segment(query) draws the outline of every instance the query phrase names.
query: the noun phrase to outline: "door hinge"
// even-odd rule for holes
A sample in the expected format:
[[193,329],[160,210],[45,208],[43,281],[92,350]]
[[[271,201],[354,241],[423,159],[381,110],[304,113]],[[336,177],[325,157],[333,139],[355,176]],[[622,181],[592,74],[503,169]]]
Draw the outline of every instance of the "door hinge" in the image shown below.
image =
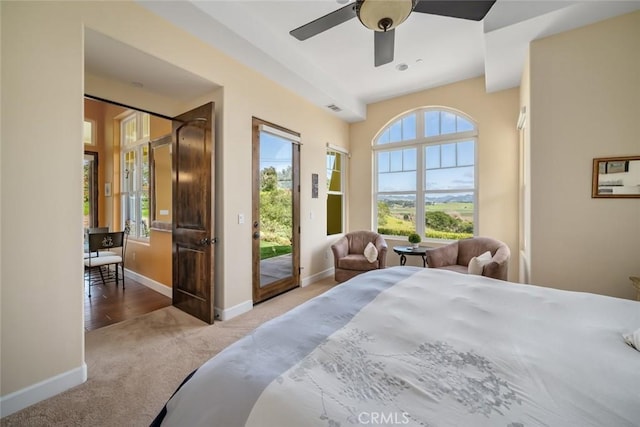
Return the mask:
[[299,235],[301,232],[301,228],[302,227],[298,226],[298,231]]

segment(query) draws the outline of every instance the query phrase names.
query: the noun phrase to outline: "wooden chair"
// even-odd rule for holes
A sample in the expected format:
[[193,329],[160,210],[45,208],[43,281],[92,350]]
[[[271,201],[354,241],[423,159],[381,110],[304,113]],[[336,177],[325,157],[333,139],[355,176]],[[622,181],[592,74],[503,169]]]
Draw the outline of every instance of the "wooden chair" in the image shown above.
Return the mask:
[[[105,275],[102,269],[105,266],[115,265],[115,281],[117,287],[119,280],[118,265],[122,269],[123,291],[125,287],[124,276],[124,263],[126,247],[126,233],[122,231],[120,232],[110,232],[94,233],[88,234],[89,251],[88,257],[84,259],[85,270],[88,272],[88,296],[91,297],[92,275],[92,270],[97,269],[104,285],[106,282]],[[105,254],[105,251],[112,253],[109,255]]]

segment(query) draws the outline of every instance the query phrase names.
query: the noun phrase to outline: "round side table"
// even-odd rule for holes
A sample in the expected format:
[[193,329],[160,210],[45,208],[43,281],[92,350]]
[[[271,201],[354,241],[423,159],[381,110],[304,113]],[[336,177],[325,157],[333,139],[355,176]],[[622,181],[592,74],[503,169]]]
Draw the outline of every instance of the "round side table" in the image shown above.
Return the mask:
[[430,247],[420,246],[416,248],[409,246],[397,246],[393,248],[394,252],[400,255],[400,265],[403,266],[406,264],[406,256],[421,256],[423,261],[423,267],[427,266],[426,258],[426,254]]

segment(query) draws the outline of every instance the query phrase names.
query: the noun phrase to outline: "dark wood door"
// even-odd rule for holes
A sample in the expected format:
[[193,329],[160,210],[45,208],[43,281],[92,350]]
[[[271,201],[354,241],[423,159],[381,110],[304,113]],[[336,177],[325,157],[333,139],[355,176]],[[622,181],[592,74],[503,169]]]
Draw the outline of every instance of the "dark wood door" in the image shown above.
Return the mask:
[[253,303],[257,303],[298,286],[300,281],[300,249],[299,203],[300,195],[299,173],[300,155],[299,134],[255,118],[253,122],[253,196],[252,223],[253,245]]
[[214,317],[214,238],[212,233],[214,228],[212,184],[213,168],[213,139],[212,128],[214,107],[212,102],[174,118],[173,125],[172,158],[173,180],[173,305],[182,310],[208,323],[213,323]]

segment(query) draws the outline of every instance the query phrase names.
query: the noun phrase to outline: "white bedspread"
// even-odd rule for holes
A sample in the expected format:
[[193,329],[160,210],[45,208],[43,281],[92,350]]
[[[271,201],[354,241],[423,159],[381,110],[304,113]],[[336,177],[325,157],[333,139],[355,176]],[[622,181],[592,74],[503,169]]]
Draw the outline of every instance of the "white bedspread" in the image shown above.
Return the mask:
[[[206,398],[215,387],[235,387],[229,378],[220,383],[220,370],[229,371],[229,362],[210,361],[193,376],[200,388],[183,387],[168,404],[167,425],[248,426],[338,426],[363,425],[454,426],[640,426],[640,353],[625,343],[621,334],[640,328],[640,302],[510,283],[486,278],[433,269],[398,268],[403,274],[396,283],[383,289],[349,319],[262,387],[250,407],[250,413],[239,417],[236,425],[217,417],[213,402]],[[335,288],[339,296],[345,286],[353,293],[378,279],[374,271]],[[252,359],[251,366],[242,365],[237,381],[250,381],[253,376],[259,376],[262,368]],[[303,308],[290,321],[305,322]],[[243,358],[242,352],[231,355],[228,360]]]

